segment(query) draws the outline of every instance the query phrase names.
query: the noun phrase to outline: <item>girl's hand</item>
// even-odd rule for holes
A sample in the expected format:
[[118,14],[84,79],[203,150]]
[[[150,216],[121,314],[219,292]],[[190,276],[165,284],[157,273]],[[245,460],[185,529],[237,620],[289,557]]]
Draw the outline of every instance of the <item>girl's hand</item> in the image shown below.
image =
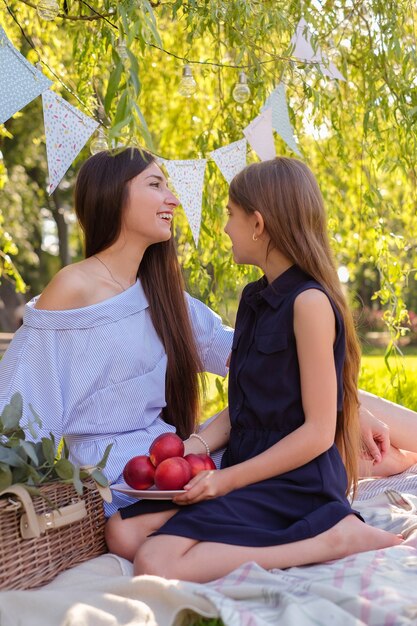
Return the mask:
[[229,478],[229,472],[226,470],[212,470],[200,472],[184,486],[186,493],[176,496],[173,500],[174,504],[183,505],[192,504],[203,500],[212,499],[228,493],[233,490],[233,486]]

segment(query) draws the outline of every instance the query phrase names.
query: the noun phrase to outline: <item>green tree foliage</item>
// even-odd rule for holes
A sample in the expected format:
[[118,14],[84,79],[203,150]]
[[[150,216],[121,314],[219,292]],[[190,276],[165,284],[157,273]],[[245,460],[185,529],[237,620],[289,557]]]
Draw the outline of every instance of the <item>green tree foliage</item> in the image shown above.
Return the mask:
[[[54,82],[54,90],[88,114],[100,118],[112,143],[138,143],[169,159],[208,157],[212,150],[243,137],[242,129],[257,115],[268,94],[281,81],[286,83],[290,113],[303,157],[318,177],[326,202],[336,262],[349,268],[351,301],[357,307],[372,296],[382,307],[395,346],[407,323],[407,308],[417,308],[415,285],[417,222],[416,211],[416,160],[417,82],[416,9],[408,0],[312,1],[307,2],[190,0],[60,1],[61,13],[52,23],[39,20],[34,1],[2,0],[1,21],[14,45],[33,63],[41,61],[42,69]],[[0,141],[4,159],[0,167],[0,183],[4,186],[0,200],[0,247],[13,253],[1,229],[5,227],[20,250],[14,262],[29,283],[39,285],[28,267],[42,261],[40,215],[44,212],[65,222],[70,205],[70,192],[78,161],[72,167],[52,199],[45,194],[46,166],[41,108],[39,98],[4,125]],[[213,161],[208,162],[205,183],[202,232],[197,250],[183,214],[176,221],[176,239],[190,289],[234,322],[234,307],[227,309],[227,302],[235,302],[241,286],[254,271],[232,265],[228,243],[223,234],[227,185]],[[327,79],[316,65],[293,58],[291,39],[301,16],[309,23],[314,41],[347,78],[346,82]],[[183,63],[189,62],[198,85],[197,93],[189,100],[177,94]],[[248,102],[238,106],[231,94],[241,69],[245,69],[252,95]],[[292,154],[283,141],[276,135],[277,153]],[[79,158],[88,156],[87,146]],[[60,244],[68,239],[65,231]],[[62,262],[69,256],[61,253]]]

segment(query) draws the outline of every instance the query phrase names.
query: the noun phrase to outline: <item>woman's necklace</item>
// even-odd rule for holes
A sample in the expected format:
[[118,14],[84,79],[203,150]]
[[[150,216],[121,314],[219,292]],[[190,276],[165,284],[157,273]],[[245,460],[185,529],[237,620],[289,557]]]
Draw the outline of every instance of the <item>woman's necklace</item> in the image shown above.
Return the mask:
[[127,286],[129,287],[124,287],[114,276],[110,269],[104,261],[96,255],[92,256],[97,259],[105,268],[108,272],[111,278],[122,290],[122,291],[126,291],[131,285]]

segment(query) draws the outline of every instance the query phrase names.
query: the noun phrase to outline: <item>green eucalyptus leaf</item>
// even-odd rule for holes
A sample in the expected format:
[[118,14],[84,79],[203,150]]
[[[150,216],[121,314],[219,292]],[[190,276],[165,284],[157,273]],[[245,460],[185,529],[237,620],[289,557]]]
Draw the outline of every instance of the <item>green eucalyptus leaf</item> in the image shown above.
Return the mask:
[[21,467],[24,463],[24,459],[17,453],[15,449],[10,448],[0,445],[0,462],[7,464],[12,467]]
[[35,423],[40,429],[42,427],[42,423],[41,419],[33,407],[31,403],[28,404],[29,408],[34,418],[31,423]]
[[112,447],[113,447],[113,443],[109,444],[108,444],[106,448],[102,458],[97,464],[97,468],[100,469],[104,469],[107,463],[108,458]]
[[27,455],[30,458],[34,465],[38,465],[39,461],[36,452],[35,444],[31,442],[24,441],[20,441],[20,445]]
[[83,485],[81,480],[80,479],[80,469],[78,466],[74,466],[73,469],[73,478],[72,476],[73,484],[75,489],[79,495],[82,495],[83,491]]
[[25,440],[25,434],[23,430],[24,429],[19,428],[18,429],[14,431],[11,435],[8,435],[8,446],[12,447],[16,447],[21,445],[21,442]]
[[54,464],[54,469],[58,477],[64,480],[69,480],[73,478],[74,472],[74,467],[72,463],[67,459],[61,458]]
[[42,449],[45,460],[49,465],[53,465],[55,461],[55,447],[53,443],[50,439],[44,437],[41,439],[42,445]]
[[41,441],[37,441],[34,445],[35,449],[35,453],[38,459],[38,465],[41,466],[45,464],[46,460],[44,453],[43,446]]
[[1,421],[3,426],[3,431],[6,432],[14,430],[18,428],[20,421],[22,417],[23,406],[23,402],[22,397],[20,393],[15,393],[12,397],[9,404],[4,407],[1,417]]
[[30,465],[26,465],[27,472],[28,478],[28,484],[34,484],[34,485],[38,484],[42,482],[42,475],[37,469]]
[[0,463],[0,491],[7,488],[8,487],[13,483],[13,477],[12,472],[7,464],[3,463]]
[[100,470],[96,469],[92,471],[91,476],[99,485],[103,487],[107,487],[109,483],[107,478]]
[[12,484],[21,483],[26,483],[29,477],[28,465],[23,465],[19,467],[13,467],[12,470]]

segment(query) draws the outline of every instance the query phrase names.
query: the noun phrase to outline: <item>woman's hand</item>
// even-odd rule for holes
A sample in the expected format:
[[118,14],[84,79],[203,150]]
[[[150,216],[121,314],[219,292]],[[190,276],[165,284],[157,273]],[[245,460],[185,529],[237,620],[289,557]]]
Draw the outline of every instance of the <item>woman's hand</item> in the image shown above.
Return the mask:
[[362,451],[361,455],[363,459],[372,460],[374,464],[380,463],[386,454],[390,447],[390,442],[389,429],[382,421],[377,418],[365,407],[361,406],[359,412],[362,441]]
[[226,494],[233,490],[233,484],[231,480],[230,473],[228,469],[218,470],[201,471],[191,480],[184,487],[186,493],[176,496],[173,500],[174,504],[183,505],[192,504],[203,500],[212,499]]

